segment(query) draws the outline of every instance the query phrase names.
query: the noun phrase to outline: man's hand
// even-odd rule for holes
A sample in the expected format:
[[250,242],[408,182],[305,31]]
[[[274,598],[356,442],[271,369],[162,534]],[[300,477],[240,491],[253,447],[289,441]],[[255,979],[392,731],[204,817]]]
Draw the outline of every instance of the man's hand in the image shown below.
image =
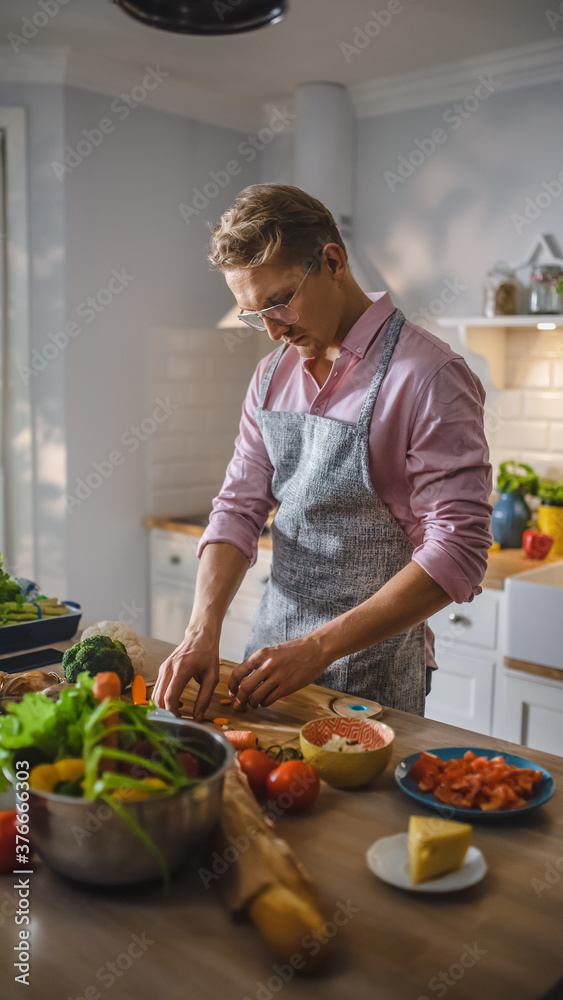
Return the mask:
[[186,685],[194,678],[200,685],[193,711],[194,721],[201,721],[209,705],[219,678],[219,645],[217,640],[209,638],[198,632],[191,633],[188,629],[185,639],[161,665],[152,698],[160,706],[177,713],[179,699]]
[[254,708],[259,706],[266,707],[304,687],[313,681],[324,671],[331,661],[321,649],[317,638],[311,634],[273,646],[261,648],[233,669],[229,682],[229,692],[236,697],[234,709],[245,710],[247,706]]

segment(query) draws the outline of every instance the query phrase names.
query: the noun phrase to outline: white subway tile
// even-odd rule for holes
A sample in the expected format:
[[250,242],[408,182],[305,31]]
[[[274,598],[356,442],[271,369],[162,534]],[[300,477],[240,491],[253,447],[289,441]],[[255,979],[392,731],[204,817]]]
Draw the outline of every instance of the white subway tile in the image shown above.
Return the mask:
[[563,388],[563,359],[555,361],[552,362],[552,388]]
[[549,424],[547,422],[514,420],[505,422],[498,430],[496,437],[496,448],[536,448],[540,450],[548,447]]
[[149,462],[163,462],[173,460],[184,460],[191,457],[191,440],[190,435],[176,434],[167,434],[169,435],[152,436],[149,443]]
[[536,388],[549,388],[550,382],[550,362],[547,360],[523,360],[508,360],[506,364],[506,372],[508,387],[513,388],[527,387]]
[[563,420],[563,392],[535,392],[527,390],[523,392],[523,400],[524,404],[523,413],[525,417],[537,418],[556,419]]
[[166,377],[172,380],[178,381],[179,380],[186,381],[190,379],[197,379],[202,367],[198,365],[197,359],[191,356],[181,356],[168,356],[166,363]]
[[563,452],[559,454],[550,452],[537,452],[524,450],[520,454],[519,460],[530,465],[541,478],[546,478],[558,480],[563,480]]
[[518,390],[506,390],[502,392],[498,405],[498,409],[499,417],[503,420],[509,419],[521,416],[522,412],[522,392]]
[[561,422],[551,424],[548,445],[549,450],[555,452],[563,452],[563,421]]

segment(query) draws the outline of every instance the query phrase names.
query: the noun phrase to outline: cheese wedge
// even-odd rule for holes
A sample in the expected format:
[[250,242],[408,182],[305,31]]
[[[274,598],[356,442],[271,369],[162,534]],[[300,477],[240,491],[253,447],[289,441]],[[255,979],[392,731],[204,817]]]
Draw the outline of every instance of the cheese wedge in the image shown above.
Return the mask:
[[468,824],[431,817],[411,816],[409,820],[408,841],[409,868],[412,883],[417,884],[461,868],[472,838],[472,827]]

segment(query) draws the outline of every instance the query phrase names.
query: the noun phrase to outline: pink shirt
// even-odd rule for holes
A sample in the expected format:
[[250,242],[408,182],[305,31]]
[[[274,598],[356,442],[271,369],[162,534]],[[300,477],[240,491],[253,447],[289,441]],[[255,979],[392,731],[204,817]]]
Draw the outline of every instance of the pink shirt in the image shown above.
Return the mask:
[[[480,585],[486,569],[488,550],[493,541],[490,529],[492,473],[483,425],[484,388],[464,360],[442,340],[406,320],[374,406],[369,435],[369,453],[371,477],[374,488],[414,544],[413,559],[458,603],[470,601],[483,590]],[[272,378],[263,408],[268,410],[306,412],[341,421],[357,422],[368,387],[376,371],[394,306],[388,293],[369,294],[372,304],[348,332],[326,382],[320,388],[310,370],[310,364],[292,345],[287,348]],[[272,467],[254,416],[261,381],[272,357],[271,353],[259,362],[246,394],[235,451],[198,548],[198,558],[207,542],[230,542],[242,550],[253,565],[256,560],[258,537],[276,501],[271,492]],[[429,629],[427,663],[433,665]]]

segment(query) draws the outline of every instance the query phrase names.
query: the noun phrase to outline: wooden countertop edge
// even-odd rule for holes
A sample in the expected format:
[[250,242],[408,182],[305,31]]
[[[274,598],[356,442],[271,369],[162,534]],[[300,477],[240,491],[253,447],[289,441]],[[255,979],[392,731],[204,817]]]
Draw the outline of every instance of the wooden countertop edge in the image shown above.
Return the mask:
[[521,660],[504,656],[504,666],[508,668],[548,679],[563,682],[563,669],[559,669],[544,665]]
[[[488,564],[484,579],[481,584],[485,588],[504,591],[504,582],[506,578],[551,563],[562,561],[563,556],[549,556],[544,560],[529,559],[521,549],[505,549],[498,552],[489,553]],[[143,526],[147,529],[156,529],[189,535],[193,537],[201,537],[205,528],[199,524],[181,523],[164,516],[146,516],[143,521]],[[259,547],[271,550],[272,546],[271,536],[264,536],[259,539]]]

